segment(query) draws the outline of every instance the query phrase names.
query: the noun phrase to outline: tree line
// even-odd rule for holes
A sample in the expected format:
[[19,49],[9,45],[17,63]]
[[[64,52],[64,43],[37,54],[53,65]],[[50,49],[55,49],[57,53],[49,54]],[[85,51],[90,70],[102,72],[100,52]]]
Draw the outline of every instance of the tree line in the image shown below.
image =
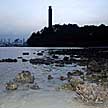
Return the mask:
[[72,46],[85,47],[90,46],[107,46],[108,44],[108,26],[107,26],[103,24],[99,25],[100,26],[92,25],[87,25],[80,27],[76,24],[71,24],[65,25],[67,24],[62,25],[56,24],[52,26],[52,28],[45,27],[41,30],[37,32],[33,32],[31,36],[28,38],[27,42],[28,46],[36,47],[37,46],[50,46],[48,47],[52,46],[56,47],[57,46],[67,46],[65,47]]

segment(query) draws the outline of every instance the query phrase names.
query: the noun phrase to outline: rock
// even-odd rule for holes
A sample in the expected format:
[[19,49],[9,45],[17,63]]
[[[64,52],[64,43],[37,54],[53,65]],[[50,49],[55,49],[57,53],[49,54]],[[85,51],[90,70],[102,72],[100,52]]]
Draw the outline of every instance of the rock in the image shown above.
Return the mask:
[[34,81],[34,75],[33,77],[29,71],[22,71],[22,72],[17,74],[15,80],[16,82],[23,83],[33,83]]
[[30,88],[31,89],[36,90],[40,89],[40,88],[37,83],[33,83],[35,84],[29,86]]
[[68,72],[67,75],[68,78],[71,78],[72,74],[72,72]]
[[81,79],[75,78],[71,78],[69,81],[69,83],[72,87],[74,91],[75,91],[78,84],[84,84],[84,83]]
[[78,70],[77,70],[73,72],[72,73],[73,76],[78,76],[83,75],[83,72],[82,72]]
[[70,85],[72,84],[66,83],[60,87],[59,90],[61,89],[66,90],[72,90],[73,92],[73,87]]
[[67,73],[67,77],[70,78],[73,76],[82,76],[83,74],[84,73],[78,70],[73,71],[75,72],[69,72]]
[[63,81],[67,79],[66,77],[62,76],[60,76],[60,80]]
[[48,80],[50,80],[54,78],[50,75],[48,75]]
[[81,99],[82,100],[85,102],[90,103],[88,102],[92,103],[90,102],[95,103],[101,103],[105,102],[106,99],[108,95],[106,90],[103,88],[101,87],[103,86],[98,86],[95,84],[96,85],[92,84],[78,84],[76,87],[76,92],[79,96]]
[[40,52],[36,54],[39,56],[42,56],[44,54]]
[[56,59],[60,58],[56,55],[52,55],[52,58]]
[[23,52],[23,55],[29,55],[29,52]]
[[18,59],[22,59],[24,57],[19,57],[21,56],[17,57]]
[[98,63],[99,62],[97,62],[94,60],[93,60],[89,62],[87,66],[88,69],[95,72],[100,71],[100,67]]
[[27,62],[29,60],[25,59],[22,59],[22,62]]
[[6,83],[6,89],[9,90],[16,90],[18,87],[17,83],[13,82],[9,81],[11,82]]
[[69,61],[69,57],[65,56],[63,59],[63,61]]
[[76,78],[71,78],[71,80],[69,82],[62,85],[61,89],[70,90],[75,91],[78,84],[82,84],[85,83],[81,80]]
[[17,59],[13,59],[9,58],[8,59],[4,59],[0,60],[0,62],[17,62]]
[[55,66],[60,67],[64,67],[64,64],[62,63],[56,63]]
[[38,58],[34,59],[30,59],[30,63],[35,64],[47,64],[48,63],[49,65],[49,61],[45,60],[41,58]]
[[93,82],[91,83],[96,82],[100,79],[96,76],[98,75],[93,74],[87,75],[86,74],[86,79],[85,77],[86,81]]

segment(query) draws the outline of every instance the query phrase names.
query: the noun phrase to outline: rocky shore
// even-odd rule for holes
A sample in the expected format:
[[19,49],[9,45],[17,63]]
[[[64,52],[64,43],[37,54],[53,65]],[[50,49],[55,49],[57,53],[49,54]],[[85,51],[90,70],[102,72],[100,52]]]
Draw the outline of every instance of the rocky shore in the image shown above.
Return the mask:
[[[21,58],[22,62],[27,62],[34,65],[43,65],[41,64],[48,65],[53,65],[56,67],[63,67],[66,65],[71,65],[71,67],[73,63],[76,64],[74,67],[78,65],[84,67],[83,70],[83,71],[77,69],[75,70],[64,72],[66,73],[64,77],[64,75],[59,76],[58,80],[59,79],[62,83],[62,86],[58,87],[59,90],[68,90],[74,92],[75,92],[76,96],[77,96],[77,100],[80,100],[85,103],[96,104],[101,104],[107,101],[108,97],[108,62],[107,51],[102,50],[82,49],[74,50],[70,49],[65,49],[61,50],[48,50],[47,55],[43,54],[46,52],[38,52],[36,55],[35,51],[33,54],[37,56],[35,58],[27,59],[26,59],[22,57],[17,57],[19,58],[17,59],[7,59],[0,61],[3,62],[17,62],[17,60]],[[23,70],[23,71],[17,74],[13,80],[6,83],[6,90],[16,90],[20,88],[21,87],[26,87],[26,88],[35,90],[40,89],[40,88],[35,79],[34,75],[32,75],[32,72]],[[49,81],[53,80],[55,77],[50,73],[49,73],[46,78]],[[23,55],[29,55],[29,53],[25,52],[27,53],[23,53]]]

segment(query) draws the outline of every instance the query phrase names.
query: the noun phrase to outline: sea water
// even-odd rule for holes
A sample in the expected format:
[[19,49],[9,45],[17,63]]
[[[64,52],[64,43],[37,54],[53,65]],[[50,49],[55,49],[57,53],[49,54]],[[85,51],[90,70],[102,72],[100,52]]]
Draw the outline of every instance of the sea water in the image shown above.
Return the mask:
[[[48,56],[48,50],[51,48],[43,48],[17,47],[18,48],[12,47],[11,48],[5,47],[1,47],[0,50],[0,59],[7,58],[11,58],[18,59],[18,62],[14,63],[6,63],[4,62],[0,63],[0,108],[108,108],[106,104],[104,105],[89,105],[79,101],[75,99],[76,95],[75,93],[71,91],[59,90],[58,89],[64,82],[59,79],[61,75],[62,76],[66,76],[66,72],[70,72],[76,69],[79,70],[84,71],[83,68],[85,67],[77,65],[73,63],[69,65],[64,65],[64,67],[58,67],[51,64],[49,65],[42,64],[34,65],[29,63],[29,61],[27,62],[23,62],[19,59],[16,57],[22,57],[29,60],[33,58],[38,58],[37,53],[41,51],[44,51],[44,53],[42,57]],[[39,85],[40,89],[39,90],[35,90],[23,88],[19,89],[15,91],[7,91],[5,88],[5,84],[9,81],[13,80],[15,78],[16,74],[24,70],[25,70],[26,70],[31,72],[35,77],[35,82]],[[47,78],[47,77],[49,74],[53,76],[55,78],[49,81]],[[29,52],[29,55],[23,55],[23,52]]]

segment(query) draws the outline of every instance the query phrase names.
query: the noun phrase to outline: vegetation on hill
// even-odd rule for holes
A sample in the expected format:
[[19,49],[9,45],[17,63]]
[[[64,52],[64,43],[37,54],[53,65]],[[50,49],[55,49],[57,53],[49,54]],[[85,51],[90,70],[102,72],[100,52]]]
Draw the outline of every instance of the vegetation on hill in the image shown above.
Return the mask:
[[104,46],[108,45],[108,26],[103,25],[105,24],[98,25],[100,26],[90,25],[86,25],[82,27],[80,27],[76,24],[71,24],[65,25],[67,24],[62,25],[56,24],[57,25],[53,25],[52,28],[43,27],[45,28],[43,29],[42,30],[37,32],[38,33],[33,32],[29,39],[27,41],[28,46],[33,46],[31,47],[40,46],[55,46],[53,47],[60,46]]

